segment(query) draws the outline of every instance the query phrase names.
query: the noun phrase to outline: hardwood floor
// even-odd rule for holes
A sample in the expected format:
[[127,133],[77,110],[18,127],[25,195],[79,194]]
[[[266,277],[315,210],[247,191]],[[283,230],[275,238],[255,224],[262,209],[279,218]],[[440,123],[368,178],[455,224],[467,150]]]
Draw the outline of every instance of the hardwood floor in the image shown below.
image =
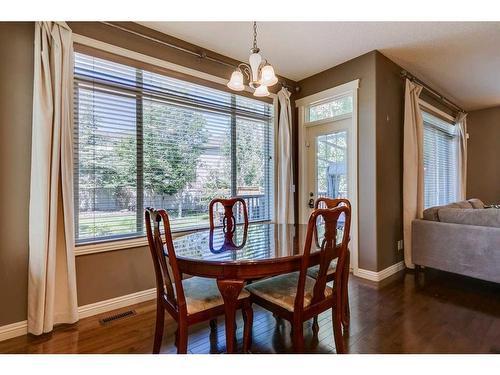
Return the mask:
[[[426,270],[425,279],[421,286],[416,286],[413,274],[401,272],[378,286],[354,277],[350,279],[351,326],[346,335],[346,348],[349,353],[500,353],[500,285],[480,281],[433,270]],[[38,337],[28,335],[0,342],[0,353],[150,353],[152,349],[155,314],[154,301],[141,304],[85,319],[72,326],[60,326],[53,333]],[[291,353],[290,323],[276,319],[269,313],[254,305],[254,316],[252,353]],[[225,351],[224,320],[219,318],[216,330],[210,330],[208,322],[190,328],[188,348],[190,353],[219,353]],[[318,337],[312,337],[311,322],[303,324],[307,351],[313,353],[335,353],[330,312],[325,312],[319,319],[320,329]],[[168,318],[162,348],[162,353],[175,353],[174,339],[175,323]],[[102,325],[98,319],[134,308],[136,315]],[[242,319],[239,315],[237,333],[238,347],[240,351],[242,342]]]

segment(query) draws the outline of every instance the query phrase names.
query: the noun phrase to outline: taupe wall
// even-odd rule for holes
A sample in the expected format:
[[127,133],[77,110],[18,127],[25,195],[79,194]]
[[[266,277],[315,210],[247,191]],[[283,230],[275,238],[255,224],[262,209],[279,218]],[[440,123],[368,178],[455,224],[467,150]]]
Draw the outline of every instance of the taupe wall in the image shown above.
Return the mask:
[[1,53],[0,76],[0,216],[0,326],[26,319],[28,267],[28,221],[30,166],[33,66],[34,23],[10,23],[0,22],[0,49]]
[[78,294],[78,303],[80,306],[125,295],[155,287],[154,275],[154,271],[148,247],[136,248],[100,253],[76,257],[76,270]]
[[401,68],[378,51],[376,57],[376,155],[377,217],[377,266],[378,270],[384,269],[404,259],[403,251],[397,251],[397,241],[403,239],[402,194],[403,158],[403,132],[404,110],[404,82],[400,77]]
[[500,204],[500,106],[497,107],[469,112],[467,119],[467,123],[469,136],[468,145],[467,182],[467,198],[478,198],[489,204]]
[[[359,215],[359,267],[374,271],[378,270],[377,250],[376,193],[376,163],[377,159],[376,148],[376,63],[377,53],[373,51],[298,82],[301,89],[296,99],[316,93],[356,79],[360,79],[360,84],[358,100],[359,121],[358,128],[358,161],[359,165],[358,180],[359,195],[358,199]],[[299,202],[300,205],[306,202]]]
[[[0,326],[26,320],[27,283],[28,275],[28,223],[32,101],[34,23],[12,23],[0,22],[0,49],[3,53],[0,68],[0,200],[0,298],[2,304],[0,311]],[[78,300],[80,306],[154,287],[154,278],[152,265],[147,246],[111,252],[76,257]],[[215,75],[228,78],[231,72],[230,68],[198,58],[95,22],[86,23],[78,22],[69,22],[70,27],[76,33]],[[119,23],[125,26],[194,50],[201,50],[201,48],[131,23]],[[209,52],[227,61],[235,61],[225,57]],[[294,81],[284,79],[291,85],[296,85]]]

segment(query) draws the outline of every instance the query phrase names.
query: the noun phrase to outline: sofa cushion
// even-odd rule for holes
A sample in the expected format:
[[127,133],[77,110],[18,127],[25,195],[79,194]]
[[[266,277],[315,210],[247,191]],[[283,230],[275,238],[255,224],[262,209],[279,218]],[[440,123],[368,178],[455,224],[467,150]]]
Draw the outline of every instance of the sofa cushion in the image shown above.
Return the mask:
[[[463,201],[462,201],[451,203],[451,205],[457,206],[457,208],[461,208],[466,209],[473,208],[472,204],[469,201],[465,200]],[[453,207],[451,208],[455,208],[456,207]]]
[[500,210],[496,209],[486,209],[482,210],[476,209],[466,209],[446,208],[438,209],[438,217],[441,222],[470,225],[493,227],[500,228]]
[[452,208],[455,209],[460,208],[469,209],[473,207],[471,203],[468,201],[459,201],[461,202],[456,202],[445,205],[439,206],[431,207],[423,211],[423,220],[439,221],[438,211],[442,209],[448,208]]
[[484,204],[480,199],[474,198],[473,199],[469,199],[468,201],[472,206],[475,209],[484,209]]

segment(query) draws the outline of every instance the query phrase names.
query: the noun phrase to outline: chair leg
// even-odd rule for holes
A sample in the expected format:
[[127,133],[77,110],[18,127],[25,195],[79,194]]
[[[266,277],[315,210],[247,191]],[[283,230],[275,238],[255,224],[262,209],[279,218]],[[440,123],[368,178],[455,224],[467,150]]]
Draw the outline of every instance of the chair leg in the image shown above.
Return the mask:
[[210,327],[212,330],[217,328],[217,319],[211,319],[209,323]]
[[315,316],[313,319],[312,329],[313,335],[317,335],[319,331],[318,316]]
[[348,330],[350,322],[350,310],[349,303],[348,294],[347,290],[345,290],[345,294],[343,298],[344,300],[344,307],[342,313],[342,323],[345,330]]
[[248,353],[250,349],[251,345],[252,336],[253,316],[253,310],[251,306],[250,302],[244,306],[243,311],[244,326],[243,339],[243,353]]
[[332,308],[332,321],[333,325],[334,337],[336,349],[337,354],[341,354],[345,353],[344,343],[342,331],[342,311],[338,308]]
[[342,311],[342,322],[344,329],[348,329],[350,321],[350,310],[349,306],[348,287],[348,281],[350,269],[350,253],[348,250],[347,255],[346,263],[343,276],[343,290],[341,291],[342,295],[343,308]]
[[164,318],[165,312],[164,308],[161,303],[157,302],[156,321],[155,328],[155,332],[153,348],[153,354],[158,354],[160,351],[162,342],[164,327]]
[[303,326],[303,322],[301,321],[295,320],[292,324],[293,329],[292,327],[293,334],[292,339],[294,352],[298,353],[302,353],[304,350],[304,345]]
[[177,353],[180,354],[187,354],[188,334],[187,326],[183,319],[179,319],[178,324],[178,338]]

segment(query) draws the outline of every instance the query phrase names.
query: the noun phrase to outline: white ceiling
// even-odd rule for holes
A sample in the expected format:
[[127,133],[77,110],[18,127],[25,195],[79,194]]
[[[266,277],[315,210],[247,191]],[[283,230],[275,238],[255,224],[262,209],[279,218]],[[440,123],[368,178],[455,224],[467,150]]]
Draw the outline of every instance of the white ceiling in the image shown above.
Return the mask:
[[[262,55],[270,61],[278,74],[297,81],[373,50],[377,49],[392,60],[468,110],[483,108],[500,105],[500,22],[276,22],[258,22],[258,44]],[[139,22],[143,25],[233,58],[243,61],[247,61],[252,41],[252,22]]]

